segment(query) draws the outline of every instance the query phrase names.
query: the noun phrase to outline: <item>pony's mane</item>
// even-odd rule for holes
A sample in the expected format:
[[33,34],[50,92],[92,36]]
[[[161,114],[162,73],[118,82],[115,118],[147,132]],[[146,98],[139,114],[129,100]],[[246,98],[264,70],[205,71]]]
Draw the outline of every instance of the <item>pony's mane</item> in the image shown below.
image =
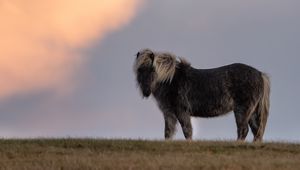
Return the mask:
[[176,58],[173,54],[167,53],[160,53],[155,56],[155,57],[153,65],[154,65],[155,71],[157,74],[156,81],[161,82],[171,82],[174,76],[176,69]]
[[180,63],[185,66],[190,66],[191,65],[190,62],[188,62],[185,58],[181,57],[179,57]]
[[[178,63],[180,63],[176,60],[176,56],[170,53],[157,53],[157,54],[155,57],[153,65],[154,65],[155,71],[157,74],[157,76],[156,81],[161,82],[171,82],[175,74],[176,68]],[[191,65],[183,58],[179,58],[181,63],[185,65]]]
[[[190,66],[190,63],[185,59],[181,57],[178,57],[179,61],[177,60],[175,55],[171,53],[166,52],[160,53],[162,52],[154,52],[149,49],[144,49],[139,52],[139,55],[136,60],[134,64],[134,70],[137,74],[137,70],[141,67],[153,67],[155,70],[156,75],[155,78],[155,82],[171,82],[175,74],[177,68],[179,64],[185,66]],[[150,55],[154,55],[153,59]]]

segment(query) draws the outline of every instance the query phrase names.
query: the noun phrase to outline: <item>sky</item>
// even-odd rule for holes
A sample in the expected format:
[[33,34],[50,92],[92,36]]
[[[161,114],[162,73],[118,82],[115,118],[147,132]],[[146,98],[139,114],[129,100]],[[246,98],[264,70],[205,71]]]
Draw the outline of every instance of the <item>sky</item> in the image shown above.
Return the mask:
[[[1,0],[0,5],[0,83],[0,138],[64,137],[121,138],[144,139],[163,139],[164,123],[162,115],[153,98],[143,100],[136,85],[133,69],[134,56],[141,48],[150,48],[155,51],[167,51],[186,58],[195,68],[211,68],[233,63],[240,62],[250,65],[268,74],[271,79],[271,108],[264,139],[271,141],[300,141],[300,116],[298,109],[300,90],[300,69],[297,65],[300,61],[300,1],[292,0],[248,0],[244,1],[232,0],[223,1],[219,0],[163,0],[104,0],[100,1],[92,0],[47,0],[43,1],[31,0],[25,3],[20,0]],[[236,140],[236,127],[234,117],[232,113],[221,117],[207,119],[201,118],[192,118],[194,131],[193,138],[199,140]],[[181,128],[178,125],[175,139],[183,139]],[[252,141],[252,135],[250,131],[247,138]]]

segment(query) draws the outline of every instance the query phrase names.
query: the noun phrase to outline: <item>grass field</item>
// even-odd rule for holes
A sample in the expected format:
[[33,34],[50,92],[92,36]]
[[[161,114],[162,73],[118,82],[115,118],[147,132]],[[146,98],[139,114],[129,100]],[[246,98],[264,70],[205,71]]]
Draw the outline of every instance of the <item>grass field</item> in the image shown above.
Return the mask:
[[0,139],[0,169],[81,169],[157,169],[216,169],[226,169],[230,170],[241,169],[256,169],[271,170],[282,169],[286,170],[293,169],[300,169],[300,144],[278,143],[266,143],[260,144],[212,141],[195,141],[191,142],[181,141],[156,141],[134,140],[114,140],[92,139],[24,139],[20,140],[14,139]]

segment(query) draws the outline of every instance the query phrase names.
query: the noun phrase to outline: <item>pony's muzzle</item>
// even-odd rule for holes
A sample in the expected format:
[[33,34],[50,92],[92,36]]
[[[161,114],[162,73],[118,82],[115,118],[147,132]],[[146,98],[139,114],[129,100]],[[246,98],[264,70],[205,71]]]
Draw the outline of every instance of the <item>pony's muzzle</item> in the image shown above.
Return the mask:
[[151,94],[151,90],[149,89],[144,89],[142,90],[143,96],[143,97],[148,98]]

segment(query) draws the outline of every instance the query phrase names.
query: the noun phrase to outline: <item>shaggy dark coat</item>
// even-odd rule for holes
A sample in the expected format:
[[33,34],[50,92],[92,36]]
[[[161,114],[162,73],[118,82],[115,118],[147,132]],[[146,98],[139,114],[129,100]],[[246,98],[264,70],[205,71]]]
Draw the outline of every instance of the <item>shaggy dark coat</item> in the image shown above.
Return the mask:
[[198,69],[191,67],[189,63],[182,58],[177,62],[175,55],[168,53],[157,53],[147,49],[138,52],[134,68],[137,77],[137,81],[144,97],[148,97],[152,94],[156,100],[159,107],[163,113],[165,121],[165,138],[168,139],[172,137],[175,131],[177,121],[179,121],[186,139],[191,139],[192,135],[191,116],[203,118],[220,116],[233,111],[236,119],[238,140],[244,140],[248,133],[249,125],[254,136],[254,141],[262,141],[269,110],[269,102],[270,84],[269,79],[265,74],[250,66],[238,63],[211,69]]

